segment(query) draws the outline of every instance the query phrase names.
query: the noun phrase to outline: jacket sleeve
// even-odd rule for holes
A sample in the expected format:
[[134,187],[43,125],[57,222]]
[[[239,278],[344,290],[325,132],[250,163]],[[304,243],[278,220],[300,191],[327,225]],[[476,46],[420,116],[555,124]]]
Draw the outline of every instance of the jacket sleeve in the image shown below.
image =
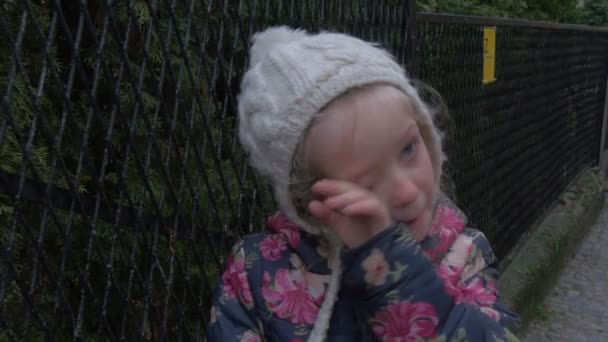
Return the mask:
[[514,328],[520,324],[519,319],[517,315],[500,302],[500,296],[496,285],[498,277],[498,273],[495,267],[496,259],[489,242],[482,232],[471,230],[466,230],[464,235],[469,236],[472,241],[469,255],[459,280],[456,295],[462,301],[478,307],[483,312],[490,317],[497,321],[503,326],[507,328]]
[[361,247],[343,252],[344,275],[343,288],[357,303],[357,315],[365,320],[376,336],[382,340],[402,339],[409,340],[424,339],[433,340],[500,341],[517,341],[516,337],[495,320],[481,310],[479,306],[460,301],[449,293],[434,266],[404,226],[397,226],[386,230]]
[[249,285],[249,279],[247,271],[248,264],[243,241],[237,243],[229,257],[224,271],[220,279],[220,283],[213,296],[211,312],[207,332],[207,341],[252,341],[261,340],[262,332],[261,324],[255,313],[254,303],[251,289]]

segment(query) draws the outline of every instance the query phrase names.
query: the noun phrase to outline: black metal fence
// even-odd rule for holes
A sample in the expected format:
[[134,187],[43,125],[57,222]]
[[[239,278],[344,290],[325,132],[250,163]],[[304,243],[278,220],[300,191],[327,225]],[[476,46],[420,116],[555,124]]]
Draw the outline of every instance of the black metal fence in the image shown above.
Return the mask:
[[[450,160],[449,170],[456,186],[457,199],[476,227],[480,227],[492,242],[498,256],[504,256],[530,226],[554,203],[561,192],[581,171],[598,162],[608,70],[608,30],[586,30],[580,26],[537,23],[529,21],[419,14],[416,62],[418,76],[438,89],[448,103],[452,114],[450,141],[445,145]],[[484,28],[496,28],[495,81],[487,84],[481,83],[484,55]]]
[[[315,31],[325,29],[342,31],[382,43],[418,76],[441,91],[453,111],[448,149],[451,159],[449,170],[456,183],[458,200],[478,227],[486,232],[502,256],[580,170],[597,162],[608,62],[608,32],[580,27],[554,26],[523,22],[421,15],[417,18],[408,1],[270,0],[213,1],[159,0],[99,1],[7,1],[0,5],[0,40],[6,42],[0,53],[0,90],[2,94],[2,115],[0,123],[0,340],[153,340],[202,340],[208,318],[209,300],[227,249],[243,233],[264,228],[264,218],[274,207],[267,185],[249,169],[234,132],[237,88],[247,60],[248,37],[269,25],[287,24]],[[481,84],[482,39],[481,29],[485,25],[497,26],[496,83]]]

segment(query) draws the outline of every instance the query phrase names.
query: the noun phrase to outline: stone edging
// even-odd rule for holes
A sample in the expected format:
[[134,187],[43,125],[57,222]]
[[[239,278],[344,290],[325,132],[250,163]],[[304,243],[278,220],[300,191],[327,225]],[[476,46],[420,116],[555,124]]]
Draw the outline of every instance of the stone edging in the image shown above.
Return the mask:
[[522,319],[522,325],[517,333],[523,333],[534,316],[535,309],[542,304],[543,300],[557,280],[561,271],[576,249],[579,243],[596,220],[603,206],[604,195],[603,178],[599,169],[595,167],[585,171],[561,194],[557,204],[552,208],[544,219],[518,245],[512,255],[508,256],[509,264],[502,270],[498,285],[501,296],[501,301],[518,313]]

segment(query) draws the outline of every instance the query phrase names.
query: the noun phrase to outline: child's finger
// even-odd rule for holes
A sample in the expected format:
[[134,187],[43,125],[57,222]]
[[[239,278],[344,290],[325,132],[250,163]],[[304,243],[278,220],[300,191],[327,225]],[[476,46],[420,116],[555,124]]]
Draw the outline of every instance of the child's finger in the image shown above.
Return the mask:
[[363,216],[374,217],[382,214],[383,208],[382,204],[377,200],[372,197],[359,201],[347,206],[341,210],[341,213],[347,216],[353,217],[354,216]]
[[364,200],[366,196],[370,195],[361,190],[355,190],[353,191],[348,191],[335,196],[330,197],[324,200],[324,204],[328,207],[332,209],[337,210],[344,208],[357,202]]
[[311,189],[313,193],[326,197],[335,196],[348,191],[355,189],[357,187],[353,184],[345,181],[324,179],[317,182],[313,185]]
[[332,226],[335,224],[336,218],[337,213],[329,208],[321,202],[316,200],[312,200],[309,204],[308,208],[311,215],[325,225]]
[[321,202],[316,200],[310,202],[308,207],[310,214],[323,224],[336,230],[339,235],[348,227],[347,218],[343,216],[339,213],[329,208]]

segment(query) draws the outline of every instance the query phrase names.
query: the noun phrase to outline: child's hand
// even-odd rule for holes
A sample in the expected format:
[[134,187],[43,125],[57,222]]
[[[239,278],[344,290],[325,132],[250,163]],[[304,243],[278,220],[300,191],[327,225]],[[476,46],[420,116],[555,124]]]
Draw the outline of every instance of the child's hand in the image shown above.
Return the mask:
[[311,201],[308,208],[311,214],[322,223],[332,228],[347,247],[354,248],[363,244],[377,234],[388,228],[391,222],[388,208],[375,194],[361,187],[349,182],[333,180],[321,180],[313,185],[312,192],[321,199]]

